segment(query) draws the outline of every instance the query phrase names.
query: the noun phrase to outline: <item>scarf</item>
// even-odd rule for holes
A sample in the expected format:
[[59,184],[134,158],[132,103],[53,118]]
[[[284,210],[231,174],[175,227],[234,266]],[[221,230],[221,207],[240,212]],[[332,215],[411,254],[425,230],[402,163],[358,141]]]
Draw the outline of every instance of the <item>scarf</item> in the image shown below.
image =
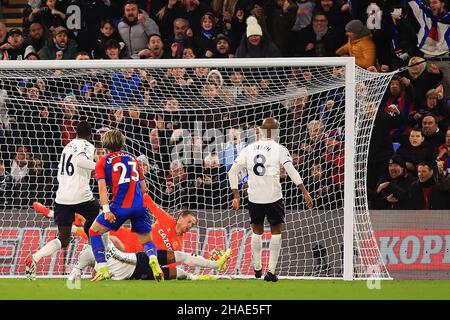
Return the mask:
[[201,35],[206,38],[210,40],[212,40],[214,37],[214,29],[208,30],[206,30],[202,27],[200,30]]

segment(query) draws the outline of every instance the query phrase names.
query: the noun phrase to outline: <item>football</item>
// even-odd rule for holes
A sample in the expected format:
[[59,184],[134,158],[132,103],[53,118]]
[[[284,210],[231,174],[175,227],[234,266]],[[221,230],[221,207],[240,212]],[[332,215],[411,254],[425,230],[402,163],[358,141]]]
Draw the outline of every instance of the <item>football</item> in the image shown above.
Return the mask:
[[221,258],[220,257],[224,255],[224,250],[213,249],[210,254],[210,260],[217,261],[217,260]]

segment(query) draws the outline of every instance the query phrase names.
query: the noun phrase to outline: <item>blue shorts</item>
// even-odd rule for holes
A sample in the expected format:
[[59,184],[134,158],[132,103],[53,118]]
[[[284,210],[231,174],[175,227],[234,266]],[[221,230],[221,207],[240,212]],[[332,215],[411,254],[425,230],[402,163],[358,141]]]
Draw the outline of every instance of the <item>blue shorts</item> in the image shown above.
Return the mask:
[[111,212],[115,215],[116,219],[115,223],[111,223],[105,219],[103,211],[96,219],[97,222],[111,230],[116,231],[122,226],[128,218],[131,222],[132,227],[132,231],[139,234],[146,234],[152,231],[152,222],[149,214],[146,208],[119,208],[111,207]]

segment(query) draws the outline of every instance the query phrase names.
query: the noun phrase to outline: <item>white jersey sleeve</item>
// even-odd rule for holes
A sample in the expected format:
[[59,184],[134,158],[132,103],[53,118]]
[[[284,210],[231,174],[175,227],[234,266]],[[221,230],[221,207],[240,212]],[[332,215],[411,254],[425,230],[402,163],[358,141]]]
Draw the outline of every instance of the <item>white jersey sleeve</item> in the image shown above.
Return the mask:
[[95,147],[89,142],[83,139],[74,139],[63,149],[58,166],[58,173],[57,178],[59,183],[55,201],[57,204],[72,205],[87,202],[93,198],[93,194],[90,186],[92,170],[82,168],[76,165],[78,156],[83,155],[83,157],[93,161],[94,157]]

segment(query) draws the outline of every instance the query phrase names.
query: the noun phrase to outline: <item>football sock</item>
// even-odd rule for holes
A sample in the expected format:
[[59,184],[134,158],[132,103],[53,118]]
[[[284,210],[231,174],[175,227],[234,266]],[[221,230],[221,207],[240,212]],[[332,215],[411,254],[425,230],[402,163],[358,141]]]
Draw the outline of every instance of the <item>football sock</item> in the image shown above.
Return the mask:
[[273,274],[275,274],[275,272],[278,260],[281,247],[281,234],[277,234],[279,235],[272,235],[270,240],[269,247],[270,252],[269,259],[269,266],[268,271],[272,273]]
[[155,245],[152,241],[148,241],[150,242],[145,243],[144,247],[144,251],[147,256],[148,257],[152,256],[156,256],[157,258],[157,249]]
[[94,266],[95,260],[95,258],[92,250],[90,246],[86,246],[80,253],[77,260],[76,265],[75,263],[74,268],[78,269],[81,273],[86,267],[90,266]]
[[182,252],[180,251],[175,251],[174,253],[176,262],[180,262],[188,265],[200,267],[215,268],[219,267],[217,261],[208,260],[201,256],[199,256],[195,254]]
[[75,225],[72,225],[72,231],[71,229],[72,234],[82,238],[88,241],[89,239],[85,232],[84,233],[84,229],[80,227],[76,227]]
[[262,240],[262,235],[259,235],[254,233],[252,234],[251,243],[251,248],[252,252],[253,264],[255,270],[261,270],[262,268],[261,256]]
[[44,257],[49,256],[61,249],[61,244],[60,240],[56,238],[52,240],[45,244],[42,248],[32,255],[33,260],[37,263]]
[[97,263],[106,263],[105,252],[105,247],[102,238],[101,234],[92,230],[89,230],[89,236],[92,249],[95,259]]

